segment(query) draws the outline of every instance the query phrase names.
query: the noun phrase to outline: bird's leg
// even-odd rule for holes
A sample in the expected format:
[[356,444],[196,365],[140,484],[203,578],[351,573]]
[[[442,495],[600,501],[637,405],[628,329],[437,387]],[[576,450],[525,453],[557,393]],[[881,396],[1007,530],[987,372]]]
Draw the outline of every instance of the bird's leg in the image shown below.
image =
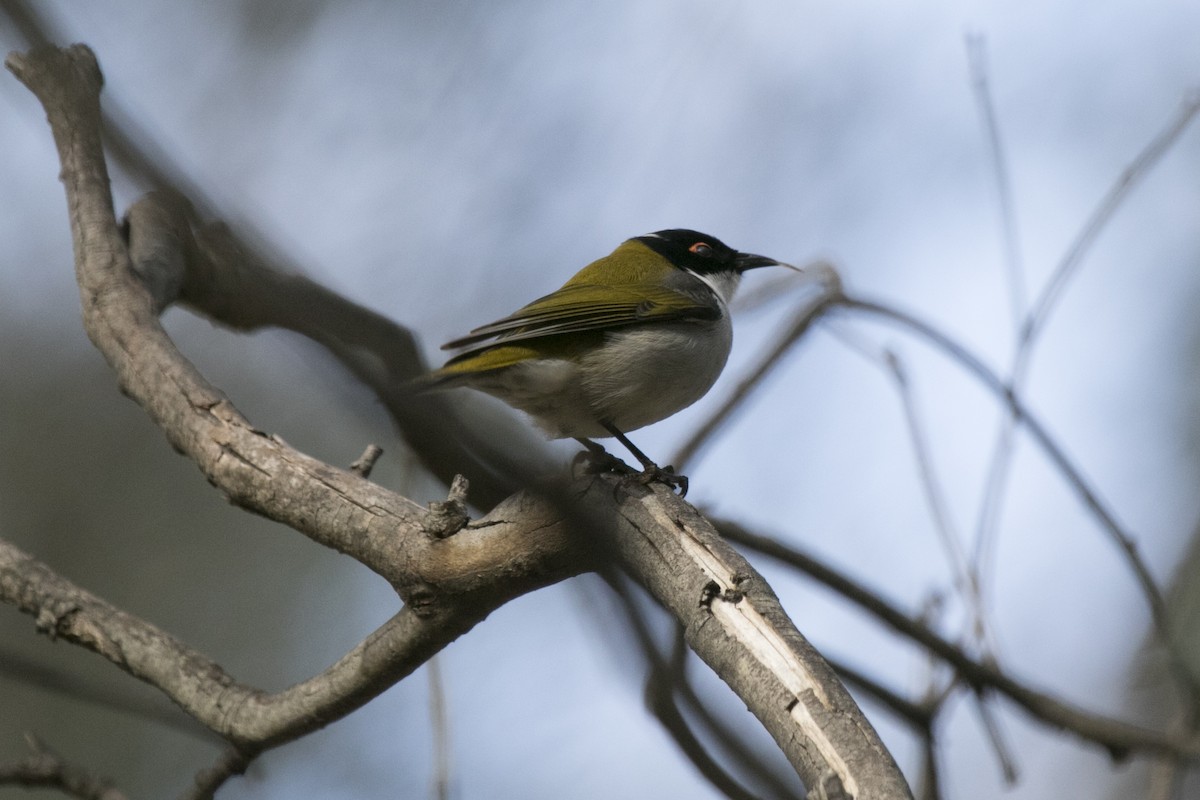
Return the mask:
[[686,476],[677,474],[672,466],[660,467],[650,459],[639,449],[618,429],[610,423],[602,422],[602,426],[621,443],[642,465],[643,469],[638,477],[643,484],[658,480],[673,488],[678,486],[681,497],[686,496],[688,488],[688,480]]

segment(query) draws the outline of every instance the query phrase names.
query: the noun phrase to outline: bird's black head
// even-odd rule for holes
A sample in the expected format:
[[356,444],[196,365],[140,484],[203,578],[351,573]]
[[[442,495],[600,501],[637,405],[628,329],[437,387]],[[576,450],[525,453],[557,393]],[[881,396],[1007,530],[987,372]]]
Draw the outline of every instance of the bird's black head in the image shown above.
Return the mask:
[[700,275],[711,275],[719,273],[730,273],[739,274],[751,268],[780,265],[778,261],[763,256],[738,252],[712,236],[688,229],[667,229],[635,238],[664,257],[675,266]]

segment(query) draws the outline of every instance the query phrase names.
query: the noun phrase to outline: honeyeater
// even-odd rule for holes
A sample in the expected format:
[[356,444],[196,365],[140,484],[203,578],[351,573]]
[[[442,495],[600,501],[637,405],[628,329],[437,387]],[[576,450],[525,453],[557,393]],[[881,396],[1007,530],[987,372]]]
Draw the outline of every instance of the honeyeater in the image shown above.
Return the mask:
[[619,463],[592,438],[616,437],[641,462],[643,481],[662,480],[686,493],[687,478],[657,464],[634,446],[625,434],[661,420],[696,402],[713,386],[725,364],[733,341],[729,305],[744,271],[764,266],[791,266],[764,256],[736,251],[713,236],[686,229],[670,229],[628,239],[608,255],[587,265],[557,290],[534,301],[507,316],[447,343],[442,349],[460,349],[446,364],[423,378],[425,388],[466,386],[489,394],[530,415],[549,438],[575,438],[607,466]]

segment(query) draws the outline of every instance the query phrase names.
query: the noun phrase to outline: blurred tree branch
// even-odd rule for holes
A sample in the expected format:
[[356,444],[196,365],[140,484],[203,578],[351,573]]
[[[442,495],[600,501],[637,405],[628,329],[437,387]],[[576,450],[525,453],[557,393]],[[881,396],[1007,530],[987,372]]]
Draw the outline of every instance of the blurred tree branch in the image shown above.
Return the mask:
[[984,695],[993,691],[1008,697],[1035,718],[1059,730],[1066,731],[1106,749],[1115,760],[1123,760],[1133,753],[1162,754],[1190,761],[1200,761],[1200,737],[1161,733],[1086,711],[1031,688],[991,663],[974,659],[956,645],[895,607],[875,592],[799,550],[772,537],[757,534],[734,522],[717,520],[715,524],[725,538],[790,565],[850,600],[905,637],[920,645],[954,668],[965,685]]
[[0,785],[10,784],[30,788],[44,787],[57,789],[70,796],[84,800],[127,800],[127,796],[113,785],[110,780],[94,775],[90,771],[66,762],[60,756],[31,734],[27,734],[26,739],[31,753],[27,758],[14,764],[0,766]]

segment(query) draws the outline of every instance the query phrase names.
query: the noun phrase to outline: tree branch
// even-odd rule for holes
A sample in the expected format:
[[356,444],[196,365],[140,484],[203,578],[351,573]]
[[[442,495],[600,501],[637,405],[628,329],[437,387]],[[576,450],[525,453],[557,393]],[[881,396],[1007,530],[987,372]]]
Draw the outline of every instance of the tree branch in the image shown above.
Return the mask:
[[180,796],[180,800],[211,800],[218,789],[233,776],[243,774],[253,759],[253,755],[248,754],[232,746],[223,752],[216,762],[202,770],[194,777],[193,785]]
[[905,312],[885,304],[842,294],[831,306],[871,313],[899,324],[919,335],[959,363],[1004,403],[1009,411],[1025,428],[1100,524],[1101,528],[1121,552],[1133,573],[1148,604],[1156,627],[1163,635],[1167,636],[1165,608],[1161,591],[1139,553],[1136,541],[1124,530],[1111,511],[1040,422],[1023,404],[1009,385],[972,353],[935,327]]
[[[600,534],[626,569],[682,621],[691,647],[730,684],[772,734],[808,787],[837,787],[862,800],[910,797],[898,769],[871,727],[830,670],[789,621],[766,584],[691,507],[663,487],[628,487],[615,475],[593,478],[574,504],[562,488],[512,496],[483,520],[449,536],[440,518],[352,473],[323,464],[258,431],[180,355],[159,324],[157,314],[174,291],[243,325],[278,324],[289,312],[277,301],[250,308],[194,279],[222,258],[193,259],[186,228],[175,228],[174,242],[146,238],[138,216],[130,222],[130,240],[143,280],[139,280],[115,221],[99,134],[100,72],[89,49],[77,46],[64,50],[44,48],[9,57],[8,66],[44,103],[58,147],[70,213],[86,331],[114,368],[123,391],[144,407],[175,447],[196,461],[209,480],[236,502],[362,561],[393,584],[407,602],[404,609],[331,668],[312,680],[272,695],[238,685],[215,664],[163,633],[71,585],[14,548],[4,549],[3,598],[38,616],[41,628],[91,648],[165,691],[188,711],[234,743],[243,758],[339,718],[398,680],[504,601],[593,565],[592,555],[577,543],[581,532]],[[352,351],[362,310],[305,280],[280,275],[275,285],[291,284],[338,311],[337,334],[323,341],[340,357]],[[180,280],[154,278],[150,270],[186,270]]]
[[683,624],[687,643],[745,702],[766,727],[811,790],[834,774],[851,797],[859,798],[911,796],[896,765],[829,666],[792,625],[769,586],[696,510],[660,485],[641,498],[622,504],[614,542],[624,568]]
[[10,55],[7,66],[44,102],[58,146],[70,212],[86,331],[116,372],[122,391],[141,405],[179,451],[193,459],[211,482],[237,504],[292,527],[320,543],[352,556],[387,579],[404,597],[415,591],[428,593],[432,585],[443,592],[470,591],[502,577],[507,586],[515,589],[514,576],[533,578],[524,591],[578,572],[577,554],[568,537],[541,537],[531,544],[519,530],[515,536],[495,536],[496,531],[434,541],[424,534],[429,514],[419,506],[352,473],[322,463],[253,427],[177,350],[157,320],[158,301],[135,276],[113,214],[98,129],[99,70],[90,51],[80,45],[67,50],[39,49],[26,56]]
[[973,659],[956,646],[857,582],[795,548],[770,537],[759,535],[731,521],[716,521],[724,538],[769,556],[794,567],[835,591],[878,618],[903,636],[917,643],[953,667],[965,683],[978,692],[994,691],[1009,698],[1033,717],[1054,728],[1074,734],[1081,739],[1104,747],[1115,760],[1121,760],[1133,752],[1149,754],[1166,754],[1191,761],[1200,761],[1200,737],[1164,734],[1086,711],[1028,687],[1014,679],[992,664]]
[[57,754],[31,734],[27,734],[26,739],[32,754],[13,765],[0,765],[0,785],[16,785],[30,788],[45,787],[57,789],[70,796],[84,800],[127,800],[127,796],[116,788],[110,780],[96,776],[84,769],[67,763]]
[[[460,595],[453,604],[436,600],[407,606],[322,674],[272,695],[238,682],[217,664],[151,624],[121,610],[63,578],[11,544],[0,540],[0,599],[35,617],[39,631],[91,649],[136,677],[160,689],[200,723],[247,751],[258,750],[300,737],[348,714],[399,681],[501,604],[489,587],[480,596]],[[483,521],[489,528],[508,526],[500,515]],[[512,509],[501,506],[496,514]]]

